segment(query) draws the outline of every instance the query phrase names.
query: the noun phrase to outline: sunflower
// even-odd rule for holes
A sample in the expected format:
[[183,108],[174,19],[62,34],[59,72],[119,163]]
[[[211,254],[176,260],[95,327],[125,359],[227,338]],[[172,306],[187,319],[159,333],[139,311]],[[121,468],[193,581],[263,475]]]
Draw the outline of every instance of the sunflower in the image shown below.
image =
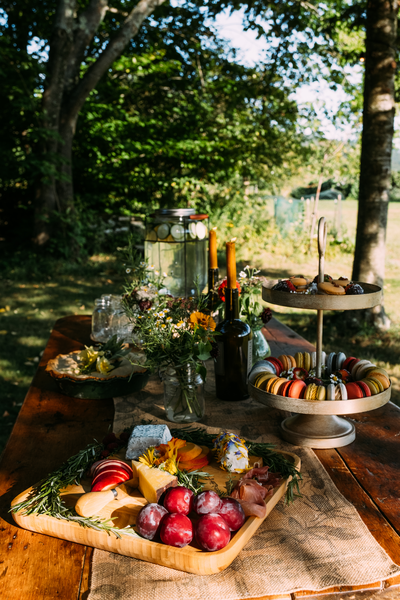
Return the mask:
[[200,312],[193,312],[189,318],[192,329],[196,324],[206,330],[214,331],[216,327],[216,324],[212,317]]

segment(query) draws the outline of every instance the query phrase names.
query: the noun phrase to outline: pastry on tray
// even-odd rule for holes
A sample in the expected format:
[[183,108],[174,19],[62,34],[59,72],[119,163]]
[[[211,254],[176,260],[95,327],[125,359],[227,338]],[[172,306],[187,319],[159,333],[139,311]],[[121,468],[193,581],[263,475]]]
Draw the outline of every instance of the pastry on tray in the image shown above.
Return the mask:
[[278,358],[272,357],[259,361],[255,364],[249,375],[249,382],[258,388],[268,393],[290,398],[303,399],[309,401],[333,401],[348,400],[367,397],[381,393],[390,387],[390,380],[387,372],[367,360],[363,360],[353,357],[348,357],[342,352],[327,354],[322,351],[322,378],[316,378],[316,353],[296,352],[294,357],[289,355],[282,355]]
[[280,280],[272,287],[272,291],[279,291],[291,293],[312,295],[313,294],[342,295],[357,295],[365,293],[362,286],[349,280],[348,278],[342,277],[334,279],[329,275],[324,275],[324,282],[318,283],[318,274],[312,280],[300,274],[291,277],[287,279]]
[[132,393],[141,389],[146,384],[148,377],[147,371],[142,365],[145,361],[145,355],[141,352],[132,352],[127,344],[119,343],[115,336],[105,344],[87,347],[83,350],[78,350],[65,355],[59,355],[49,361],[46,367],[46,372],[56,380],[62,392],[73,397],[97,399]]

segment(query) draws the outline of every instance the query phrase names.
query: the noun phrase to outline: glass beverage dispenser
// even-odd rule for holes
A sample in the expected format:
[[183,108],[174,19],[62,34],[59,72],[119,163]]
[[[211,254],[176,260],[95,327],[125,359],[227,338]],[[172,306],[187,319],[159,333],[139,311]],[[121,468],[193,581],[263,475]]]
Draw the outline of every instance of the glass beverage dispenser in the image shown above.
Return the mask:
[[204,214],[195,214],[194,209],[160,209],[146,220],[145,259],[157,270],[166,275],[164,292],[176,297],[187,297],[195,295],[196,281],[201,293],[207,285],[208,259],[208,232],[209,228],[208,215]]

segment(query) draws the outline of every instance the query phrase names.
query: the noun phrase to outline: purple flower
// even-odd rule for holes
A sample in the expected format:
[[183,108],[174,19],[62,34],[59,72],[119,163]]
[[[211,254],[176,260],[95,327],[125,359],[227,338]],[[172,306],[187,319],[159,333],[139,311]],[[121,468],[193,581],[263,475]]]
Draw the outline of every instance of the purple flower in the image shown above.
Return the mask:
[[270,308],[265,308],[259,316],[264,324],[266,324],[271,320],[272,316],[272,312]]
[[138,304],[139,308],[142,312],[151,308],[152,304],[153,303],[149,300],[147,300],[141,299]]

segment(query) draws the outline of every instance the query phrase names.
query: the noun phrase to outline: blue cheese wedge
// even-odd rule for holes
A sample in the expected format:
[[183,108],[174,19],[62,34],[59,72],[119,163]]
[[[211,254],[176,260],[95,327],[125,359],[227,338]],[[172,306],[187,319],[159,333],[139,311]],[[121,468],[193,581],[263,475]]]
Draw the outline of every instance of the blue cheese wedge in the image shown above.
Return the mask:
[[144,453],[147,448],[157,446],[161,444],[165,444],[172,439],[168,426],[164,425],[139,425],[134,428],[128,442],[126,454],[126,459],[131,460],[136,459]]

